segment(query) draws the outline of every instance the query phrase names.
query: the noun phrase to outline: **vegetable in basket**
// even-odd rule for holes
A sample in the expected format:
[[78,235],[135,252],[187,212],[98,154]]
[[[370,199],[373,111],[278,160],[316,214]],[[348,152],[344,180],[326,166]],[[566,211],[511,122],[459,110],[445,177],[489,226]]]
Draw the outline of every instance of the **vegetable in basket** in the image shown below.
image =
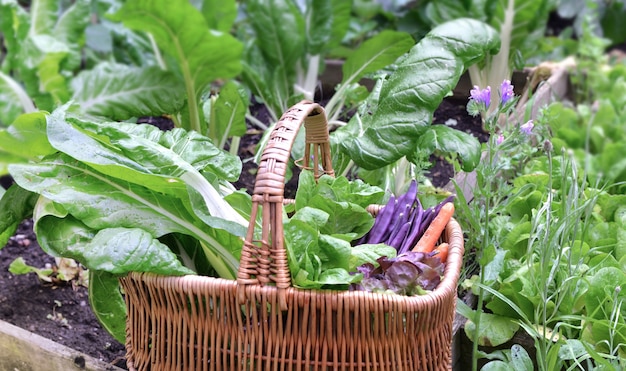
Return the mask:
[[360,242],[370,243],[381,240],[397,249],[397,256],[388,256],[379,258],[375,264],[367,263],[357,268],[363,276],[362,282],[353,285],[351,289],[379,292],[388,292],[405,295],[413,295],[422,294],[437,287],[443,275],[447,252],[445,244],[436,245],[442,233],[454,212],[453,196],[450,196],[435,206],[424,210],[417,196],[417,183],[413,179],[406,193],[396,198],[392,197],[382,210],[370,232],[364,236]]
[[[309,288],[359,289],[370,291],[390,291],[406,295],[420,294],[433,289],[439,284],[445,266],[435,250],[435,243],[441,233],[441,229],[433,241],[429,252],[415,252],[411,250],[425,233],[430,240],[437,232],[428,226],[446,225],[451,216],[450,209],[452,197],[447,198],[439,204],[424,210],[417,196],[417,184],[414,180],[406,193],[396,198],[392,196],[376,219],[366,210],[367,206],[381,203],[384,193],[380,188],[368,185],[360,180],[350,181],[344,177],[334,178],[323,175],[316,184],[312,174],[306,170],[301,173],[295,205],[295,212],[285,223],[285,237],[293,283],[296,287]],[[429,241],[421,241],[421,245],[429,245]]]
[[353,274],[358,266],[368,262],[372,263],[382,256],[395,256],[397,250],[382,243],[368,244],[352,247],[351,242],[362,237],[369,231],[374,223],[374,217],[365,209],[368,205],[381,203],[386,193],[381,189],[367,184],[360,180],[349,181],[345,176],[336,178],[324,175],[316,182],[311,171],[303,170],[300,175],[297,194],[295,200],[295,212],[288,218],[284,218],[284,231],[285,243],[293,285],[302,288],[317,289],[324,288],[347,289],[350,284],[360,281],[361,276]]

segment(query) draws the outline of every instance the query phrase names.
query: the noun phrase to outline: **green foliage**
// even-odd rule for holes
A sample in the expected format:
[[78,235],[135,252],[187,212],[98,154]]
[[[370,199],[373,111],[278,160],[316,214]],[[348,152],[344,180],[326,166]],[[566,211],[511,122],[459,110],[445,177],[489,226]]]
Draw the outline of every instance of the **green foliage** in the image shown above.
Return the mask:
[[[408,184],[399,179],[411,179],[414,175],[407,175],[422,159],[437,151],[458,155],[464,169],[469,170],[477,165],[480,155],[480,145],[475,138],[447,127],[431,127],[433,112],[454,87],[465,69],[499,47],[499,40],[495,30],[481,22],[469,19],[460,19],[442,25],[434,29],[398,61],[395,70],[387,76],[378,80],[377,84],[347,125],[333,132],[331,139],[336,149],[333,162],[338,173],[347,174],[353,163],[363,170],[374,170],[371,174],[361,173],[363,177],[374,184],[384,186],[395,183],[400,185],[393,188],[398,191]],[[397,177],[398,181],[390,181],[389,177]]]
[[163,70],[155,66],[141,68],[103,62],[92,69],[79,73],[72,81],[73,92],[72,100],[79,105],[81,112],[92,115],[106,117],[112,120],[124,120],[143,115],[149,115],[158,116],[164,113],[179,112],[184,106],[184,90],[182,84],[174,73]]
[[285,243],[289,259],[289,265],[294,285],[303,288],[346,288],[349,284],[359,282],[362,278],[362,274],[349,274],[365,263],[375,263],[380,256],[394,257],[396,253],[395,248],[382,244],[375,245],[364,244],[352,249],[350,242],[363,236],[373,225],[374,219],[364,208],[371,204],[381,204],[385,192],[379,188],[370,186],[359,180],[350,181],[343,177],[334,178],[324,175],[316,182],[311,171],[303,171],[300,176],[296,200],[295,214],[284,222]]
[[[496,86],[506,79],[511,79],[513,68],[521,69],[525,65],[526,61],[537,54],[538,50],[537,45],[544,37],[549,14],[556,6],[558,2],[551,0],[494,0],[480,1],[431,0],[424,3],[423,7],[429,21],[433,27],[453,19],[466,17],[486,22],[498,31],[502,42],[499,50],[487,56],[485,60],[469,68],[472,83],[481,87]],[[492,95],[492,108],[497,103],[498,97]]]
[[237,76],[241,70],[240,60],[243,47],[241,43],[228,33],[210,29],[205,18],[202,13],[187,1],[183,0],[173,1],[147,1],[138,0],[127,2],[114,14],[110,18],[121,22],[130,29],[149,33],[159,47],[161,51],[173,57],[176,62],[175,70],[182,75],[182,80],[185,86],[188,112],[183,116],[187,119],[180,121],[182,127],[206,134],[206,130],[199,114],[201,96],[209,90],[211,83],[221,78],[231,78]]
[[238,178],[241,168],[240,159],[217,148],[210,139],[196,132],[178,128],[164,132],[153,126],[88,119],[75,114],[76,107],[65,105],[46,116],[39,114],[23,114],[5,131],[22,146],[36,149],[40,155],[28,162],[10,164],[9,170],[17,184],[7,191],[0,201],[8,206],[4,208],[0,235],[4,240],[14,232],[17,224],[35,210],[33,217],[38,240],[42,248],[51,255],[76,259],[103,281],[91,282],[97,290],[90,294],[95,311],[108,329],[118,338],[122,335],[124,312],[120,310],[118,292],[116,305],[100,295],[112,295],[114,278],[131,271],[178,275],[211,271],[223,277],[233,278],[237,269],[242,241],[248,223],[245,212],[250,210],[250,197],[242,192],[235,192],[230,183]]
[[[520,143],[510,129],[504,132],[500,144],[493,137],[487,145],[488,156],[477,169],[477,185],[472,203],[468,208],[460,207],[458,218],[470,237],[470,245],[481,246],[478,251],[479,275],[466,280],[464,285],[479,296],[478,311],[463,314],[477,324],[469,333],[482,344],[510,340],[493,335],[494,339],[485,338],[483,326],[489,326],[491,318],[479,313],[485,311],[499,319],[515,321],[534,341],[537,352],[537,367],[541,370],[582,367],[586,369],[622,367],[626,344],[623,319],[624,245],[623,211],[626,207],[623,191],[622,159],[618,154],[624,140],[621,116],[620,96],[612,93],[612,85],[621,90],[621,65],[616,70],[607,67],[600,73],[603,77],[587,81],[591,86],[604,88],[595,90],[593,108],[583,102],[571,107],[563,103],[554,103],[540,112],[532,132],[535,145]],[[487,364],[496,369],[511,369],[509,355],[498,352],[487,356],[495,360]],[[605,79],[612,76],[612,84]]]
[[[239,35],[247,40],[244,61],[243,79],[254,95],[260,98],[269,108],[273,121],[277,121],[281,114],[294,103],[304,98],[310,100],[314,98],[318,75],[323,68],[323,58],[328,55],[333,48],[340,44],[347,31],[351,15],[352,1],[308,0],[300,9],[293,0],[256,0],[246,2],[244,23],[240,27]],[[350,94],[357,88],[359,80],[365,75],[378,70],[392,63],[409,49],[414,42],[408,34],[394,31],[385,31],[378,34],[359,47],[345,62],[342,81],[327,106],[328,115],[332,121],[337,118]]]

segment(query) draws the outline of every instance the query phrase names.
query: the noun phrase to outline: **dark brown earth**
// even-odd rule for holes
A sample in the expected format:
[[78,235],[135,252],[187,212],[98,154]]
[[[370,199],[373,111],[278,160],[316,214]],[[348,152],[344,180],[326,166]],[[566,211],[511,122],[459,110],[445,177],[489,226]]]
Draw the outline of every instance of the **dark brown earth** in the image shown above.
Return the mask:
[[44,268],[46,264],[54,265],[56,261],[41,250],[32,229],[32,220],[25,220],[4,248],[0,250],[0,320],[7,322],[109,363],[125,369],[125,351],[124,346],[111,337],[100,325],[90,309],[86,287],[77,285],[76,282],[53,284],[42,282],[34,272],[24,275],[14,275],[7,270],[10,264],[16,257],[23,257],[27,264],[37,267]]
[[[91,356],[122,368],[126,368],[124,357],[125,353],[124,346],[111,337],[98,323],[89,306],[86,288],[77,284],[61,282],[55,285],[40,281],[35,273],[17,276],[7,271],[11,262],[18,257],[22,257],[30,265],[43,268],[47,264],[54,265],[56,261],[41,250],[32,229],[32,220],[25,220],[6,246],[0,250],[0,320],[8,322],[80,351]],[[452,118],[456,123],[455,128],[476,135],[483,142],[488,136],[482,132],[479,119],[468,116],[465,110],[466,101],[445,100],[434,116],[434,124],[443,124]],[[430,177],[434,185],[441,186],[445,185],[453,174],[452,167],[439,159],[433,158],[434,165],[430,172]],[[240,156],[244,159],[248,159],[254,154],[255,146],[261,134],[252,131],[243,138],[240,147]],[[255,166],[253,161],[247,161],[241,179],[236,183],[237,187],[252,190],[255,177]],[[146,118],[141,121],[165,128],[169,127],[167,122],[157,118]],[[5,177],[0,183],[6,188],[11,180]],[[293,180],[286,188],[293,187]]]

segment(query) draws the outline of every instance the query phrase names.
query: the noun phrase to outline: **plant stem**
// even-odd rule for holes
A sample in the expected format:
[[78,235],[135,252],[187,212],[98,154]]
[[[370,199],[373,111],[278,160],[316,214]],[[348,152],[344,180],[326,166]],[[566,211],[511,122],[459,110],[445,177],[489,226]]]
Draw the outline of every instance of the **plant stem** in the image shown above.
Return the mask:
[[162,56],[155,39],[153,35],[152,34],[148,32],[147,35],[154,53],[157,63],[162,70],[167,70],[167,66]]
[[246,114],[245,116],[247,120],[248,120],[255,126],[263,130],[264,131],[268,130],[268,126],[266,125],[254,116],[250,114]]
[[229,152],[234,155],[238,155],[239,145],[240,145],[241,137],[237,136],[233,136],[231,139],[230,147],[230,151]]
[[483,255],[489,245],[489,239],[490,237],[489,228],[491,201],[491,188],[494,175],[493,172],[494,152],[492,148],[493,138],[490,138],[487,146],[488,156],[488,161],[486,165],[486,174],[484,187],[482,192],[485,204],[484,207],[485,212],[484,223],[482,230],[483,236],[480,249],[477,253],[477,257],[479,269],[479,283],[480,283],[474,320],[475,329],[472,346],[472,371],[478,371],[477,357],[478,351],[478,343],[480,332],[480,326],[482,314],[482,309],[484,302],[484,291],[482,288],[485,283],[484,265],[482,261]]

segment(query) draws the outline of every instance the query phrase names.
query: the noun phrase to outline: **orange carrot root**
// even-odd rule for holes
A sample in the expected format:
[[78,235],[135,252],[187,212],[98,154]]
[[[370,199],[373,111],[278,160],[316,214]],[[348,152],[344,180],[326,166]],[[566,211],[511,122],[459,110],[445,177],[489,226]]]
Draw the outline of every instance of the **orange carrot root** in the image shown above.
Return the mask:
[[445,263],[447,260],[449,248],[449,244],[445,242],[443,243],[442,243],[433,250],[434,254],[435,253],[434,257],[439,257],[442,263]]
[[411,251],[429,253],[433,251],[440,237],[446,226],[454,214],[455,208],[453,203],[449,202],[442,206],[438,214],[434,218],[422,236]]

